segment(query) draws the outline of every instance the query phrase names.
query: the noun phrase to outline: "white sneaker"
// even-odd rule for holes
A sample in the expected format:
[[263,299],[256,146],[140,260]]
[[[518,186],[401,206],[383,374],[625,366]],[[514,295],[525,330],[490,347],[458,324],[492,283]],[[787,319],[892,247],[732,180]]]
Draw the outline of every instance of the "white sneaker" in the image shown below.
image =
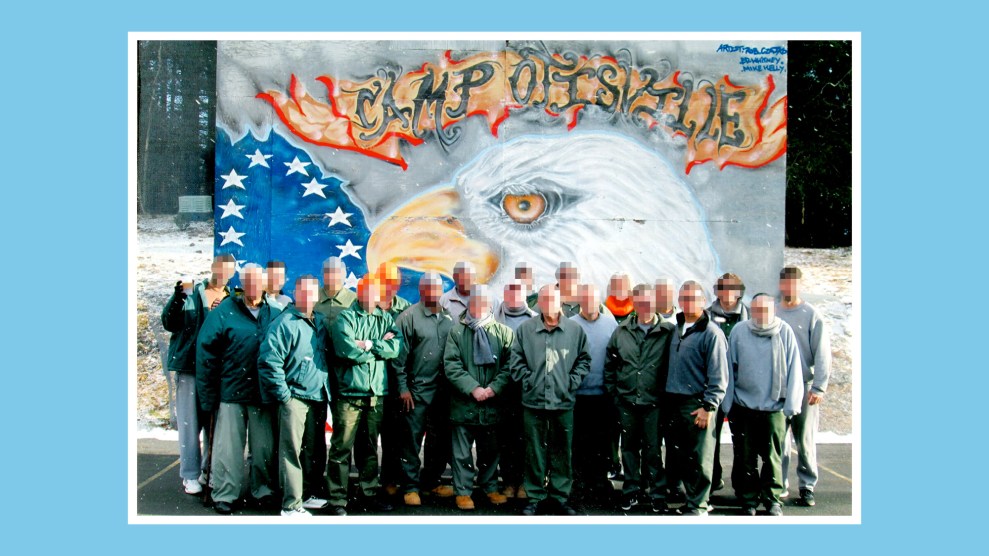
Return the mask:
[[293,518],[306,518],[313,517],[311,513],[301,507],[294,510],[281,510],[280,514],[282,517]]
[[202,486],[197,480],[183,479],[183,483],[184,489],[187,494],[194,495],[199,495],[202,491]]
[[306,509],[322,509],[326,507],[329,501],[311,495],[308,499],[303,502],[302,507]]

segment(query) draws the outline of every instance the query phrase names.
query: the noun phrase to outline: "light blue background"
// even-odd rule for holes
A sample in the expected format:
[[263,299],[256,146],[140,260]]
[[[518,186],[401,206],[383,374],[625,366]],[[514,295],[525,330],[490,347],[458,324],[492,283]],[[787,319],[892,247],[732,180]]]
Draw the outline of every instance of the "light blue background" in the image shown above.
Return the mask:
[[[834,1],[804,6],[795,2],[506,3],[484,8],[396,2],[204,2],[200,0],[120,5],[113,9],[83,2],[66,9],[43,2],[17,3],[4,9],[2,34],[4,111],[2,225],[6,311],[3,323],[1,486],[3,547],[42,553],[125,552],[141,554],[278,553],[371,554],[432,552],[470,554],[542,551],[548,554],[612,554],[626,551],[725,554],[760,552],[764,554],[950,553],[965,546],[982,546],[983,422],[974,411],[984,406],[986,366],[981,332],[986,198],[983,70],[984,18],[951,2],[881,10],[873,3]],[[127,31],[366,31],[437,30],[532,31],[862,31],[862,260],[863,526],[715,527],[655,526],[472,527],[460,526],[275,527],[127,526],[127,154]]]

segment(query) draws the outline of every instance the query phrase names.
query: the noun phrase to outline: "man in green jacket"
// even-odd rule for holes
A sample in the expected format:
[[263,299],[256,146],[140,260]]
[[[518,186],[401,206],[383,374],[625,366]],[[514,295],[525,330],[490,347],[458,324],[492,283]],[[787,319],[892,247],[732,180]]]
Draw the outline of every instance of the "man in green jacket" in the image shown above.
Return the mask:
[[[304,486],[306,502],[304,506],[309,509],[318,509],[325,504],[325,498],[328,494],[325,474],[327,458],[327,452],[325,436],[326,429],[327,407],[318,408],[317,418],[312,422],[312,428],[306,430],[303,441],[306,455],[304,462]],[[343,261],[338,256],[325,259],[322,265],[323,286],[319,290],[319,298],[314,308],[315,312],[322,316],[326,330],[331,330],[338,315],[356,301],[356,294],[345,285],[347,270]]]
[[[331,379],[334,397],[332,404],[333,429],[327,462],[328,502],[336,508],[345,508],[347,504],[350,456],[356,442],[365,442],[370,446],[377,446],[379,431],[388,384],[386,362],[400,354],[401,336],[391,316],[377,306],[381,299],[382,286],[369,274],[358,282],[358,301],[340,313],[332,329],[332,344],[335,357]],[[369,451],[355,461],[359,470],[363,506],[369,511],[390,511],[392,507],[378,497],[379,477],[379,465],[376,451]]]
[[264,271],[258,264],[250,263],[243,266],[239,274],[243,288],[243,295],[229,296],[207,315],[197,339],[197,386],[201,411],[217,413],[212,456],[212,496],[215,510],[222,514],[230,514],[242,491],[244,479],[244,448],[248,440],[251,457],[250,474],[250,491],[258,506],[264,508],[271,506],[276,486],[273,438],[274,406],[261,403],[257,365],[260,343],[266,329],[283,308],[264,293]]
[[[401,481],[402,473],[400,457],[401,453],[398,426],[400,407],[397,396],[398,387],[393,373],[389,373],[389,395],[384,408],[384,413],[379,430],[382,454],[381,475],[380,479],[386,494],[395,495],[398,491],[398,485]],[[383,311],[387,312],[395,319],[411,306],[410,302],[398,294],[402,281],[401,272],[397,265],[389,262],[383,262],[378,267],[375,277],[382,286],[382,297],[378,305]],[[369,452],[376,451],[377,447],[359,441],[355,446],[355,460],[362,460]]]
[[669,363],[669,346],[675,326],[660,319],[655,313],[655,301],[653,289],[646,284],[638,284],[632,291],[635,318],[627,319],[613,334],[608,344],[604,380],[605,387],[617,406],[622,432],[622,459],[624,470],[623,493],[620,509],[629,511],[648,492],[654,513],[665,513],[667,509],[667,488],[661,452],[660,419]]
[[[200,494],[205,483],[205,473],[209,442],[209,415],[201,413],[196,386],[196,345],[199,332],[208,311],[229,294],[227,284],[235,270],[235,261],[232,255],[224,254],[214,257],[211,268],[211,277],[198,284],[180,281],[176,283],[174,292],[163,308],[160,320],[165,330],[172,333],[168,350],[167,370],[175,373],[176,395],[176,416],[179,440],[180,460],[179,471],[185,492],[194,495]],[[205,449],[201,449],[200,440],[201,431],[204,437]]]
[[[577,390],[590,368],[591,359],[584,330],[577,324],[562,315],[560,301],[560,293],[554,286],[544,286],[539,292],[540,317],[525,322],[517,329],[511,355],[510,370],[512,379],[521,385],[524,424],[526,436],[526,467],[524,486],[528,496],[528,503],[522,510],[522,515],[535,515],[540,502],[548,497],[556,501],[561,512],[566,515],[577,515],[568,502],[573,482],[572,464],[573,409]],[[544,485],[548,474],[549,488]]]
[[500,410],[497,398],[510,380],[508,369],[509,354],[514,337],[510,328],[495,321],[491,311],[493,303],[486,285],[477,285],[472,289],[468,309],[449,334],[444,353],[444,371],[451,385],[450,419],[453,425],[453,455],[452,466],[457,508],[464,510],[474,510],[472,495],[475,469],[471,446],[476,444],[477,456],[477,483],[492,504],[498,505],[507,502],[507,498],[498,491],[497,475],[498,453],[497,428]]
[[[419,283],[420,301],[398,317],[396,324],[404,341],[399,356],[390,361],[398,394],[398,432],[404,504],[411,506],[421,505],[420,492],[426,491],[441,497],[453,496],[454,492],[449,485],[440,485],[440,478],[451,458],[451,444],[449,410],[449,385],[443,373],[443,355],[449,333],[454,324],[450,314],[440,306],[439,301],[443,293],[443,285],[439,274],[429,272],[423,275]],[[421,471],[419,454],[422,447],[425,463]]]
[[[291,518],[310,517],[303,502],[304,484],[304,433],[315,426],[317,420],[325,417],[325,408],[328,400],[327,381],[327,355],[328,336],[323,319],[312,310],[318,297],[319,282],[313,275],[303,275],[295,281],[295,304],[288,307],[270,324],[257,358],[262,400],[266,403],[277,403],[279,416],[279,477],[283,492],[281,516]],[[317,505],[309,498],[309,509],[327,505],[324,499]],[[335,512],[342,516],[346,512]]]

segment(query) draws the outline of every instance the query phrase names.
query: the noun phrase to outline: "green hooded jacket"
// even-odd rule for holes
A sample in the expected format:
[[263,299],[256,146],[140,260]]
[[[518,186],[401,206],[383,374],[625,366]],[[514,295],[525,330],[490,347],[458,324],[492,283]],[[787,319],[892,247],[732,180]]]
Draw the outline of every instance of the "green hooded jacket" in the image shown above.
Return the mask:
[[[179,372],[196,373],[196,346],[198,334],[209,310],[205,290],[209,282],[208,279],[195,284],[191,296],[184,293],[172,295],[165,304],[161,316],[161,321],[165,330],[172,333],[169,343],[168,358],[166,366],[167,370]],[[225,294],[229,295],[230,291],[225,285],[224,290]]]
[[262,402],[267,403],[277,402],[283,403],[292,398],[314,401],[328,401],[327,378],[327,359],[328,333],[324,326],[324,319],[314,312],[314,318],[306,318],[293,304],[275,318],[269,326],[260,347],[257,364]]
[[[333,350],[335,357],[333,364],[334,371],[331,384],[333,394],[350,397],[367,397],[388,395],[388,377],[386,361],[397,357],[401,348],[402,336],[391,315],[377,307],[371,312],[366,312],[356,300],[351,306],[340,313],[333,324],[331,337]],[[366,351],[356,345],[357,340],[372,340],[373,347]],[[395,336],[389,340],[382,339],[389,331]]]
[[269,324],[284,308],[264,293],[256,317],[250,312],[242,296],[236,295],[227,297],[213,310],[208,313],[200,329],[197,342],[197,395],[202,411],[214,411],[221,402],[254,405],[261,403],[257,364],[260,343]]

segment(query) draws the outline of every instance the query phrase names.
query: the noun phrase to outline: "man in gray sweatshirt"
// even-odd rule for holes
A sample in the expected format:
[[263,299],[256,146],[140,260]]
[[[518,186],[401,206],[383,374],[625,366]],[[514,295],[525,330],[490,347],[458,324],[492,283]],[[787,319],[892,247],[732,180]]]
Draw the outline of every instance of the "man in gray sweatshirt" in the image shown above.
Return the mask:
[[[802,370],[799,361],[799,351],[792,328],[775,315],[775,301],[767,294],[757,294],[752,301],[752,319],[738,323],[732,330],[729,341],[729,385],[722,408],[728,415],[736,446],[732,482],[746,515],[755,515],[759,502],[763,501],[770,515],[782,516],[781,495],[783,491],[782,458],[787,419],[799,413],[803,394]],[[761,475],[758,468],[759,458],[763,461]]]
[[714,418],[727,388],[727,343],[723,334],[704,309],[705,297],[700,283],[688,281],[681,286],[678,299],[682,312],[677,315],[677,326],[671,342],[669,368],[666,389],[675,439],[674,444],[678,445],[681,478],[686,491],[686,505],[682,512],[686,515],[707,516],[713,469],[714,435]]
[[581,284],[579,288],[580,313],[571,317],[585,332],[591,357],[590,371],[583,379],[577,391],[574,413],[573,466],[576,493],[585,500],[601,498],[605,502],[609,502],[614,490],[607,478],[610,462],[610,452],[612,437],[617,435],[617,412],[609,396],[605,393],[604,374],[607,345],[619,323],[608,311],[601,311],[601,293],[594,284]]
[[[800,413],[788,422],[797,446],[798,458],[797,472],[799,481],[800,499],[797,503],[807,506],[815,505],[813,493],[818,479],[815,438],[818,426],[819,408],[826,391],[830,374],[831,358],[830,333],[827,324],[818,310],[800,298],[801,269],[788,265],[780,271],[780,286],[781,300],[777,308],[778,316],[792,328],[800,351],[805,393]],[[788,485],[788,474],[790,454],[790,441],[788,437],[783,460],[783,473],[784,485]]]

